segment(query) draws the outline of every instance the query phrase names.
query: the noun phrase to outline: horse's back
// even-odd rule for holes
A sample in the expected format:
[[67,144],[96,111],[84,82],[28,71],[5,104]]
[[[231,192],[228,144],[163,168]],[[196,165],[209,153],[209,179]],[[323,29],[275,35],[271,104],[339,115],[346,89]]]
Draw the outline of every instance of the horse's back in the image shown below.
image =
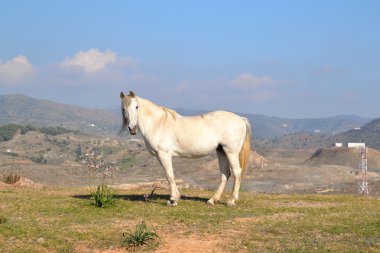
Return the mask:
[[209,124],[212,125],[217,128],[234,128],[245,129],[245,123],[244,119],[240,116],[234,113],[226,111],[213,111],[203,115],[204,120]]
[[208,117],[213,120],[217,119],[221,119],[223,120],[227,119],[236,120],[240,120],[241,118],[242,117],[232,112],[219,110],[217,111],[213,111],[203,114],[206,118]]
[[207,129],[208,128],[218,128],[231,127],[235,125],[238,126],[242,126],[245,124],[242,117],[234,113],[226,111],[214,111],[195,116],[189,116],[180,118],[182,125],[185,127],[189,126],[194,127],[199,127]]
[[213,111],[211,112],[196,116],[185,117],[178,119],[176,133],[177,131],[176,137],[181,143],[185,143],[189,146],[199,146],[201,142],[205,149],[215,149],[218,145],[227,146],[231,146],[233,149],[236,146],[241,146],[242,141],[244,140],[246,129],[246,125],[243,118],[233,113],[225,111]]

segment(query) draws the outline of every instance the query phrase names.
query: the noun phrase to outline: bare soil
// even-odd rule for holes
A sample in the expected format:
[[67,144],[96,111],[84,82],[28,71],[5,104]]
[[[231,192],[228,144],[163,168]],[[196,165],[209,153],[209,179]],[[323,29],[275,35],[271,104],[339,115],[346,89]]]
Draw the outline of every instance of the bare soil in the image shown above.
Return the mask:
[[[123,187],[138,187],[145,184],[149,188],[156,182],[166,183],[165,175],[159,163],[146,151],[144,143],[140,140],[121,139],[115,136],[101,136],[77,134],[67,134],[55,136],[49,136],[35,132],[29,132],[12,140],[0,143],[0,179],[12,172],[20,174],[23,178],[27,178],[38,184],[65,187],[73,187],[95,185],[99,183],[99,172],[91,171],[81,163],[81,158],[77,158],[77,150],[80,145],[82,155],[94,150],[103,156],[106,161],[117,161],[118,167],[106,183],[119,185]],[[348,149],[331,149],[325,148],[317,154],[315,149],[283,149],[275,147],[255,150],[251,152],[251,164],[242,185],[242,191],[249,191],[275,193],[344,193],[357,194],[358,184],[362,179],[358,166],[360,158],[358,150]],[[217,159],[215,153],[202,158],[194,159],[173,158],[173,164],[178,184],[183,188],[190,188],[194,187],[215,190],[220,181],[220,177]],[[369,159],[368,163],[369,171],[368,177],[371,194],[380,196],[380,151],[369,148]],[[227,190],[232,189],[233,177],[227,183]]]
[[188,235],[181,234],[181,231],[172,231],[175,233],[165,234],[162,237],[163,244],[154,252],[161,253],[173,253],[182,252],[186,253],[201,252],[207,253],[220,252],[226,252],[222,248],[218,247],[218,243],[220,242],[221,238],[217,239],[213,236]]

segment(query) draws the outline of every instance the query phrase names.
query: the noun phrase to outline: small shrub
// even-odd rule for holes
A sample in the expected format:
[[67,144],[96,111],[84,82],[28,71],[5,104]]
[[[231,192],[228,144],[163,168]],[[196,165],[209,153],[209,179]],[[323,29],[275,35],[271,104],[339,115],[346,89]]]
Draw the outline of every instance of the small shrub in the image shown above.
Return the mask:
[[94,151],[91,152],[85,155],[85,159],[82,160],[83,164],[88,168],[89,178],[89,186],[91,186],[91,172],[98,172],[97,175],[100,180],[100,184],[97,187],[95,191],[91,194],[92,196],[93,204],[98,207],[106,207],[111,206],[115,203],[115,199],[114,195],[115,189],[112,187],[106,185],[107,178],[115,178],[114,171],[118,169],[116,161],[111,162],[107,162],[101,158],[103,157],[97,157]]
[[97,186],[96,191],[92,193],[92,199],[94,200],[93,204],[98,207],[107,207],[111,206],[115,203],[114,192],[113,188],[103,184],[101,184]]
[[32,157],[30,158],[33,162],[41,164],[46,164],[47,162],[47,160],[42,156],[38,157]]
[[50,126],[51,127],[43,127],[38,129],[38,131],[47,135],[54,136],[55,136],[59,135],[73,132],[74,133],[78,133],[78,131],[76,131],[68,129],[58,126],[54,127]]
[[133,232],[129,232],[123,233],[123,238],[124,236],[123,242],[124,246],[128,249],[136,249],[139,247],[152,247],[152,248],[158,245],[158,242],[159,236],[154,232],[149,229],[146,224],[144,220],[141,223],[137,225],[135,231]]
[[10,152],[12,153],[6,153],[9,155],[13,157],[17,157],[20,156],[16,153]]
[[118,147],[108,146],[99,146],[101,147],[97,147],[93,148],[93,152],[96,154],[101,155],[99,154],[104,155],[108,155],[113,154],[119,151],[119,148]]
[[128,157],[122,158],[121,162],[121,166],[124,168],[128,168],[133,166],[136,162],[136,157],[132,156]]
[[12,138],[19,129],[21,131],[20,134],[24,134],[28,132],[29,131],[34,131],[35,129],[34,127],[27,125],[28,126],[23,126],[15,124],[7,124],[9,125],[0,126],[0,142],[3,141],[7,141],[12,139]]
[[12,173],[14,172],[11,173],[7,176],[4,177],[4,182],[8,184],[13,184],[19,181],[20,179],[20,175],[16,173]]
[[7,218],[3,216],[0,216],[0,224],[3,224],[7,222]]

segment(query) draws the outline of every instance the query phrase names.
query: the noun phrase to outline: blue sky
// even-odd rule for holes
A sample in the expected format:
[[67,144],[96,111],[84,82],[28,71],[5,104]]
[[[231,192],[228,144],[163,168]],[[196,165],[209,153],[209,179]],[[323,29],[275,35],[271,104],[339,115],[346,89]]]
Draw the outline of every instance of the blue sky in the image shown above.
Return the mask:
[[138,95],[168,107],[211,110],[216,109],[295,118],[306,117],[322,117],[343,114],[353,114],[370,117],[379,117],[380,71],[380,1],[156,1],[33,1],[1,0],[0,5],[0,94],[21,93],[35,97],[93,108],[101,108],[119,103],[119,91],[133,89]]

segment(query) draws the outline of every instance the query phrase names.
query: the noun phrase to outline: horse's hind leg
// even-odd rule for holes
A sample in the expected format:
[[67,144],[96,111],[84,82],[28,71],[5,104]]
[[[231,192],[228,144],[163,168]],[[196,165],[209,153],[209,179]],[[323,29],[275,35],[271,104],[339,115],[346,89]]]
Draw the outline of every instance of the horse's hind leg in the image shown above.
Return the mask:
[[172,164],[172,159],[171,155],[161,152],[159,152],[157,157],[159,161],[164,169],[168,181],[171,189],[171,194],[170,201],[168,201],[169,206],[170,205],[177,205],[177,202],[180,198],[180,194],[175,182],[174,178],[174,174]]
[[242,170],[240,164],[239,157],[239,153],[232,153],[226,152],[226,154],[230,163],[234,177],[234,183],[232,197],[228,202],[228,205],[231,206],[235,205],[235,199],[236,201],[239,197],[239,192],[241,181],[241,172]]
[[231,175],[229,162],[225,152],[224,152],[222,148],[217,148],[217,153],[221,175],[221,182],[217,190],[212,198],[207,201],[207,203],[213,205],[220,200],[221,196],[223,192],[227,181],[230,176]]

